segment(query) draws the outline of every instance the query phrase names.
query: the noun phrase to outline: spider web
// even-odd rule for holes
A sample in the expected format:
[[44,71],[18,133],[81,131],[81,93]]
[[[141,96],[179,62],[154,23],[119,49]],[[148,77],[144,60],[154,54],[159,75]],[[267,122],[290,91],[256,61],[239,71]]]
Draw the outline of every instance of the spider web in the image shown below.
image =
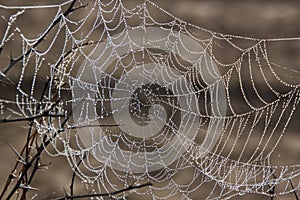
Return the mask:
[[[13,41],[20,44],[20,63],[14,65],[15,59],[10,60],[7,66],[2,67],[1,77],[2,85],[16,89],[15,95],[0,98],[1,118],[27,117],[39,115],[55,104],[55,109],[48,112],[58,117],[44,117],[34,122],[40,135],[40,143],[51,138],[51,142],[46,149],[50,156],[65,156],[76,174],[97,193],[110,192],[137,183],[152,182],[153,186],[132,193],[155,199],[179,198],[183,199],[196,198],[200,194],[202,199],[227,198],[248,193],[261,194],[269,196],[284,195],[299,190],[300,184],[300,164],[282,166],[272,165],[272,154],[282,139],[299,101],[299,82],[283,78],[288,73],[292,78],[299,77],[300,72],[275,64],[268,55],[272,44],[284,41],[299,41],[299,38],[259,39],[216,33],[194,25],[177,18],[148,0],[130,7],[120,0],[110,1],[92,1],[87,5],[82,1],[76,3],[78,10],[66,14],[65,10],[73,1],[56,5],[22,6],[11,7],[0,5],[1,10],[14,11],[9,18],[0,46],[2,56],[6,51],[5,47]],[[53,20],[39,31],[34,33],[24,31],[22,25],[22,16],[37,10],[51,13]]]

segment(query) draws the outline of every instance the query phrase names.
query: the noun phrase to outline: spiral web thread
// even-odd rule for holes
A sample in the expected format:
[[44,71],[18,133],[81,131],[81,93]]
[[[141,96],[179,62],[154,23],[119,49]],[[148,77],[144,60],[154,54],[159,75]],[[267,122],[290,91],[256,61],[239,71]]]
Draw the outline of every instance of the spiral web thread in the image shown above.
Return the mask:
[[[15,14],[11,14],[1,42],[1,51],[13,41],[21,46],[22,61],[8,73],[2,68],[1,76],[2,86],[16,88],[16,94],[12,97],[1,97],[1,118],[28,117],[37,115],[59,101],[53,112],[65,117],[43,117],[35,122],[42,141],[47,137],[52,139],[51,146],[46,148],[49,154],[55,156],[65,156],[73,169],[81,179],[95,189],[94,192],[111,192],[135,183],[152,182],[153,186],[127,195],[143,194],[155,199],[178,198],[186,199],[200,196],[207,199],[220,198],[227,198],[248,193],[262,194],[270,196],[283,195],[300,190],[300,165],[276,166],[272,165],[272,155],[284,134],[299,102],[299,84],[285,79],[282,74],[289,73],[291,78],[299,76],[300,72],[273,63],[269,57],[270,45],[284,41],[299,41],[299,38],[259,39],[216,33],[188,23],[179,19],[147,0],[137,5],[131,6],[120,0],[107,1],[77,2],[76,6],[86,6],[65,17],[64,11],[71,1],[59,5],[7,7],[0,4],[0,9],[8,11],[16,10]],[[35,10],[52,11],[53,17],[47,28],[35,34],[35,38],[26,35],[19,25],[22,21],[22,15],[29,14]],[[42,99],[39,99],[43,85],[41,80],[47,80],[46,91]],[[36,45],[43,35],[47,35],[46,40]],[[125,116],[123,110],[129,111],[131,116]],[[53,29],[54,21],[59,21]],[[143,130],[138,133],[131,130]],[[163,19],[156,16],[164,15]],[[76,165],[81,160],[81,166]],[[128,119],[132,120],[128,125]]]

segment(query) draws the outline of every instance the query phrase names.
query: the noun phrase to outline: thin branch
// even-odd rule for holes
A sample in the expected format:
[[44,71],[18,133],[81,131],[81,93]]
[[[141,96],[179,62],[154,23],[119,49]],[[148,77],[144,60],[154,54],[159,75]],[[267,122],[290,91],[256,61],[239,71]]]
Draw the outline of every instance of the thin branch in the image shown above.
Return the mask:
[[[81,163],[86,156],[86,153],[83,158],[78,161],[80,162],[78,162],[76,167],[74,171],[73,172],[73,173],[70,186],[70,191],[71,195],[69,196],[73,196],[74,194],[74,185],[75,181],[76,173],[78,170],[78,168]],[[66,192],[65,194],[67,194]]]
[[[28,171],[36,160],[39,159],[42,153],[46,147],[50,144],[52,140],[50,139],[43,144],[45,145],[41,144],[37,149],[37,152],[27,164],[23,166],[23,168],[21,174],[19,175],[17,183],[15,185],[8,195],[6,199],[10,199],[20,187],[22,181],[24,177],[27,173]],[[68,118],[66,118],[63,124],[65,124],[67,122]],[[54,137],[56,137],[55,135]]]
[[[44,150],[47,147],[60,131],[54,134],[53,138],[48,139],[46,136],[44,139],[43,144],[40,145],[36,144],[36,148],[37,152],[29,159],[29,155],[31,150],[30,148],[33,144],[36,138],[37,131],[32,132],[34,127],[33,121],[37,118],[42,117],[66,117],[61,115],[53,115],[49,114],[49,113],[55,105],[52,105],[50,109],[38,115],[33,116],[25,118],[9,119],[4,119],[0,120],[0,123],[20,121],[30,121],[31,123],[28,134],[26,143],[19,156],[24,156],[23,154],[25,153],[25,165],[23,162],[22,168],[16,176],[16,171],[20,163],[21,162],[17,162],[15,166],[7,180],[6,184],[0,196],[0,199],[4,198],[4,196],[7,191],[9,186],[12,182],[12,180],[17,178],[17,181],[12,189],[9,193],[6,199],[10,199],[14,195],[18,189],[23,189],[21,199],[26,199],[26,192],[35,188],[31,187],[30,184],[36,172],[39,167],[39,163],[41,156],[41,154]],[[24,59],[24,57],[30,55],[34,50],[45,38],[48,34],[60,21],[63,16],[67,16],[74,11],[87,6],[85,5],[74,8],[74,6],[77,1],[78,0],[74,0],[65,12],[51,24],[49,28],[29,50],[15,59],[13,58],[10,59],[10,63],[4,71],[4,73],[0,72],[0,80],[5,77],[9,70],[13,68],[17,63]],[[74,47],[61,58],[57,64],[58,65],[62,62],[65,57],[75,50],[83,46],[90,45],[97,43],[97,42],[91,41],[78,46]],[[49,78],[44,89],[41,96],[41,100],[42,100],[49,84],[51,80]],[[69,112],[69,115],[62,124],[62,128],[65,126],[71,114]],[[32,172],[29,178],[27,177],[28,171],[33,168]],[[53,100],[55,100],[58,96],[54,95]],[[110,126],[115,126],[113,125],[107,125]],[[72,127],[71,129],[76,128]]]
[[[11,172],[11,173],[8,177],[5,185],[1,193],[0,198],[1,199],[2,199],[7,191],[7,190],[13,179],[17,178],[19,177],[15,174],[16,172],[16,170],[20,162],[16,162],[15,166],[14,167]],[[24,146],[20,154],[20,155],[24,155],[23,154],[25,150],[27,151],[29,144],[30,146],[29,141],[33,126],[33,122],[32,120],[30,127],[28,131],[27,141]],[[27,160],[29,153],[26,152],[26,160]]]
[[[270,189],[270,196],[271,200],[275,199],[274,198],[275,191],[276,187],[276,185],[271,186],[269,185],[268,185]],[[272,175],[274,179],[276,179],[278,178],[273,174]],[[272,168],[271,170],[273,171]]]
[[117,124],[94,124],[96,125],[90,124],[92,125],[87,125],[75,126],[71,126],[66,128],[65,130],[79,129],[83,128],[87,128],[92,127],[90,128],[95,127],[117,127],[121,125]]
[[[29,132],[28,133],[27,137],[27,141],[25,145],[26,150],[25,152],[26,158],[26,162],[29,162],[28,158],[29,158],[30,153],[31,149],[30,147],[32,146],[36,136],[36,130],[31,134],[33,126],[34,126],[33,121],[33,119],[30,124]],[[36,172],[39,168],[40,157],[38,157],[36,161],[30,176],[28,180],[27,174],[26,177],[25,177],[27,185],[30,185]],[[43,99],[51,80],[50,77],[45,83],[44,89],[43,90],[41,94],[40,101],[41,102]],[[22,198],[26,199],[26,194],[29,189],[23,188]],[[37,106],[37,110],[40,110],[41,108],[41,104],[40,104]]]
[[109,197],[114,196],[118,194],[124,193],[124,192],[133,190],[154,185],[150,182],[147,183],[135,186],[130,186],[126,188],[113,192],[109,193],[97,194],[91,194],[81,195],[77,195],[71,196],[67,195],[63,197],[56,199],[57,200],[75,199],[85,198],[98,197],[100,197],[108,196]]
[[[24,13],[24,10],[20,10],[22,11],[18,11],[17,13],[10,16],[9,20],[7,20],[7,26],[5,31],[4,35],[0,44],[0,55],[2,51],[3,49],[3,45],[4,47],[5,42],[11,38],[12,34],[9,34],[10,31],[13,24],[16,20],[18,16]],[[5,18],[4,18],[3,16],[4,20],[6,20]]]
[[11,174],[9,176],[3,189],[0,196],[0,199],[2,199],[4,195],[12,181],[14,179],[18,177],[15,173],[16,166],[20,163],[18,162],[17,162],[15,167],[14,170],[12,170]]
[[32,190],[37,191],[40,189],[32,187],[31,186],[26,184],[27,185],[22,184],[21,183],[20,188],[27,190]]
[[86,4],[76,7],[75,6],[72,10],[72,12],[79,9],[84,8],[87,6],[88,6],[89,3],[86,3]]
[[41,114],[28,117],[21,118],[9,119],[0,119],[0,123],[7,123],[16,122],[27,121],[31,121],[38,118],[43,117],[65,117],[65,115],[55,115],[43,113]]
[[[53,28],[61,21],[62,17],[63,16],[67,16],[76,10],[86,7],[87,5],[80,6],[76,8],[74,8],[74,6],[77,0],[74,0],[70,5],[66,11],[55,20],[53,22],[47,30],[47,31],[43,33],[43,34],[31,48],[26,52],[15,59],[12,59],[8,66],[6,68],[2,73],[5,75],[19,62],[23,60],[25,56],[28,56],[33,50],[35,48],[43,41],[44,41],[46,37]],[[1,75],[0,78],[0,82],[4,76]]]
[[290,184],[292,188],[294,191],[293,192],[295,196],[296,200],[299,200],[299,198],[296,191],[295,191],[292,181],[289,179]]
[[60,102],[58,101],[52,105],[49,109],[39,114],[28,117],[19,118],[11,119],[0,119],[0,123],[5,123],[16,122],[27,121],[31,121],[38,118],[43,117],[64,117],[64,115],[53,115],[48,113]]

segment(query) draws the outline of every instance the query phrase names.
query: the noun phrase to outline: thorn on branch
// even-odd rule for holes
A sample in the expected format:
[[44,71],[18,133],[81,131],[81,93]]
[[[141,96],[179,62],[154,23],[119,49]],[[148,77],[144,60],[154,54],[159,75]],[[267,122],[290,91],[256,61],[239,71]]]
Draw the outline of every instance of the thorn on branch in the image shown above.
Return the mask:
[[9,179],[13,180],[14,179],[18,177],[15,173],[11,173],[9,176]]
[[8,57],[7,55],[7,57],[11,63],[14,63],[15,61],[15,59],[14,59],[11,51]]
[[25,160],[18,152],[11,144],[7,143],[12,150],[17,156],[18,158],[18,162],[19,162],[25,165],[27,164]]
[[86,3],[86,4],[76,7],[70,9],[70,12],[73,12],[82,8],[83,8],[87,7],[89,3]]
[[48,169],[48,165],[49,167],[52,163],[51,162],[44,164],[43,165],[40,161],[38,164],[38,169],[43,170],[44,169]]
[[19,188],[29,190],[37,191],[40,189],[32,187],[30,185],[26,184],[20,184]]

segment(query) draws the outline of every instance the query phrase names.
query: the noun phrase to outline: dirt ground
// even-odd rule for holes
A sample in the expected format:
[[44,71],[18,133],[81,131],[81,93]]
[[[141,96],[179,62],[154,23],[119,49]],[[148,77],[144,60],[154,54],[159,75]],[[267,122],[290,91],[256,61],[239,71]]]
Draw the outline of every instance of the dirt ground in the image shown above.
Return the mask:
[[[256,0],[242,1],[244,0],[155,0],[151,0],[162,8],[177,17],[195,25],[217,32],[254,38],[275,38],[300,37],[300,28],[299,24],[300,14],[300,1],[295,1],[289,0],[285,1],[269,0],[264,1]],[[64,195],[64,188],[69,189],[70,179],[72,172],[64,157],[50,157],[46,154],[43,154],[45,163],[51,162],[47,169],[39,172],[32,186],[39,188],[39,191],[35,191],[30,194],[34,197],[37,193],[36,199],[49,199],[62,196]],[[0,192],[12,168],[16,161],[16,156],[7,143],[20,150],[25,143],[28,125],[25,121],[21,123],[5,124],[0,124]],[[300,117],[300,106],[298,106],[288,128],[277,149],[274,153],[274,164],[279,165],[291,165],[300,163],[300,125],[299,121]],[[274,62],[292,69],[300,71],[300,41],[293,41],[281,44],[272,52],[270,52]],[[7,5],[17,4],[22,5],[36,3],[36,1],[12,2],[8,0],[0,0],[0,4]],[[246,195],[233,198],[235,199],[271,199],[261,195]],[[12,95],[10,88],[5,88],[1,87],[0,97]],[[0,19],[0,42],[4,32],[5,21]],[[41,23],[40,21],[45,19],[45,15],[41,15],[41,19],[37,15],[29,18]],[[274,199],[295,199],[294,194],[280,198]],[[299,73],[296,77],[290,77],[300,84]],[[0,8],[0,16],[8,13],[4,9]],[[82,185],[77,187],[77,191],[85,190]],[[52,1],[41,1],[45,4]],[[0,60],[0,68],[3,69],[2,64]],[[134,5],[134,2],[129,3]]]

